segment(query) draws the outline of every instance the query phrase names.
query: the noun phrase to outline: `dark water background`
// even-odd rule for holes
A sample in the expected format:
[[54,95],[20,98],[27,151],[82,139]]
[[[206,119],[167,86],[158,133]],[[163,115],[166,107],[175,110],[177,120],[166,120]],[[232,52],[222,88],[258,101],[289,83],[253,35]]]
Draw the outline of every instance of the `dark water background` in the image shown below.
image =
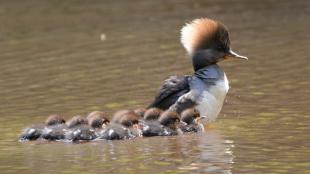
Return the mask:
[[[0,82],[0,173],[149,173],[221,173],[225,174],[258,173],[280,174],[285,173],[303,174],[310,173],[310,80],[309,76],[310,72],[310,0],[224,0],[192,1],[181,0],[157,1],[134,0],[130,1],[98,0],[50,0],[36,0],[21,1],[13,0],[0,2]],[[205,134],[167,137],[144,138],[126,141],[98,142],[79,144],[51,143],[42,142],[20,143],[16,141],[22,127],[41,122],[51,113],[62,113],[67,119],[76,114],[84,115],[94,110],[104,110],[111,114],[118,109],[144,107],[150,102],[164,79],[171,75],[192,73],[191,64],[179,42],[179,30],[186,21],[206,16],[219,20],[228,26],[231,33],[232,47],[238,52],[250,58],[249,62],[235,61],[224,62],[220,64],[229,78],[231,87],[226,102],[218,119]],[[102,34],[106,35],[106,41],[99,40]]]

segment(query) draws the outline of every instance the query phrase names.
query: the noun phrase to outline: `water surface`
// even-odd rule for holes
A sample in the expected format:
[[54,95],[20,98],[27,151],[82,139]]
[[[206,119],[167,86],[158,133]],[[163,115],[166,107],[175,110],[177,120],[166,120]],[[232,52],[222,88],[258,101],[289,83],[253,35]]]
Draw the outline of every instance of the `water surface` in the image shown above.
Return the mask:
[[[310,44],[310,1],[268,0],[229,0],[190,1],[180,0],[158,1],[114,1],[110,0],[66,1],[28,0],[30,1],[0,1],[0,57],[1,61],[0,68],[0,132],[0,173],[225,173],[253,173],[292,173],[299,174],[310,173],[309,163],[310,141],[309,133],[310,127],[310,89],[309,66]],[[67,118],[77,114],[84,115],[94,110],[103,110],[111,114],[118,109],[144,107],[150,102],[164,79],[175,74],[189,74],[193,72],[191,64],[179,42],[179,29],[192,19],[206,16],[219,20],[228,26],[231,32],[232,47],[238,52],[250,58],[249,62],[233,61],[219,63],[229,78],[231,87],[224,106],[217,121],[213,123],[205,134],[170,137],[141,138],[127,141],[99,142],[76,144],[37,142],[23,143],[16,142],[22,128],[33,123],[42,122],[50,113],[61,113]],[[99,38],[103,35],[107,36],[104,41]]]

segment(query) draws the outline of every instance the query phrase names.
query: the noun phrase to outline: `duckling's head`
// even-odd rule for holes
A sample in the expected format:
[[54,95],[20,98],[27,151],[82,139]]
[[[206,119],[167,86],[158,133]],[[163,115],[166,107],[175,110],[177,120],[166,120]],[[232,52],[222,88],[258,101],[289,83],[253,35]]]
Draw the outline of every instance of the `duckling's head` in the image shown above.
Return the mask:
[[144,108],[136,108],[138,109],[134,109],[134,112],[141,118],[143,118],[146,111],[146,109]]
[[247,60],[247,57],[241,56],[231,50],[230,43],[229,34],[228,30],[225,25],[219,22],[206,18],[199,18],[201,19],[196,19],[189,23],[184,26],[181,30],[181,42],[184,47],[188,53],[192,58],[192,60],[195,71],[212,64],[215,64],[220,61],[234,58]]
[[151,108],[147,110],[144,115],[144,119],[147,120],[158,120],[158,119],[163,111],[161,109],[155,108]]
[[68,121],[67,120],[67,124],[66,122],[68,128],[72,128],[73,127],[82,125],[86,125],[88,124],[88,120],[85,118],[81,116],[78,115],[73,117]]
[[130,127],[134,127],[138,125],[139,121],[139,116],[133,112],[128,112],[128,113],[122,116],[119,120],[119,124],[123,125],[124,126],[129,128]]
[[113,123],[120,123],[120,121],[122,117],[128,114],[135,114],[132,110],[124,109],[125,110],[120,110],[114,113],[114,114],[111,121]]
[[89,114],[88,113],[87,119],[89,126],[91,126],[93,128],[98,128],[107,127],[105,126],[109,124],[109,122],[110,122],[106,113],[101,111],[94,111]]
[[181,113],[181,121],[187,124],[187,125],[192,124],[196,122],[200,119],[200,115],[199,111],[193,108],[189,108],[185,110]]
[[164,112],[163,112],[159,118],[158,121],[159,121],[161,125],[168,127],[172,129],[177,129],[179,125],[180,121],[179,114],[177,112],[168,110]]
[[105,112],[101,111],[94,111],[90,113],[89,113],[86,118],[88,120],[93,117],[99,117],[97,116],[104,118],[108,117],[108,116]]
[[56,125],[60,124],[64,124],[65,123],[65,119],[60,115],[56,114],[53,114],[51,115],[46,119],[45,124],[48,126]]
[[93,128],[99,128],[106,127],[109,123],[110,122],[108,118],[106,117],[102,117],[98,115],[96,115],[94,116],[89,118],[88,121],[89,126]]

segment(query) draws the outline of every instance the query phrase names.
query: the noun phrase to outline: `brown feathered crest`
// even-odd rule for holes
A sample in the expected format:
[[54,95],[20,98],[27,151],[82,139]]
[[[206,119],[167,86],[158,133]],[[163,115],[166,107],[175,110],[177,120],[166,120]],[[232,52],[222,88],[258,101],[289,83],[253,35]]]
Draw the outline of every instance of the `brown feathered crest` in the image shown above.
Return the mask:
[[222,40],[220,41],[224,44],[228,44],[226,45],[229,46],[229,41],[228,32],[225,26],[222,24],[213,20],[206,18],[199,18],[201,19],[196,19],[192,21],[192,22],[185,25],[181,30],[181,42],[184,47],[188,53],[189,55],[193,55],[194,52],[200,49],[204,49],[208,46],[211,41],[215,39],[215,37],[219,37],[217,39]]

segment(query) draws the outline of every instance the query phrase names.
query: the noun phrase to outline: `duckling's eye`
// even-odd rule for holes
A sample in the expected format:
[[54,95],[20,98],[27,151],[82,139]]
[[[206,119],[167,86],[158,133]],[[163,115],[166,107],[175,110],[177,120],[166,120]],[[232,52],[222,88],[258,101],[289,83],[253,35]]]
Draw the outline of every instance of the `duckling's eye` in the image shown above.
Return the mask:
[[224,50],[224,47],[220,45],[216,47],[218,50]]

